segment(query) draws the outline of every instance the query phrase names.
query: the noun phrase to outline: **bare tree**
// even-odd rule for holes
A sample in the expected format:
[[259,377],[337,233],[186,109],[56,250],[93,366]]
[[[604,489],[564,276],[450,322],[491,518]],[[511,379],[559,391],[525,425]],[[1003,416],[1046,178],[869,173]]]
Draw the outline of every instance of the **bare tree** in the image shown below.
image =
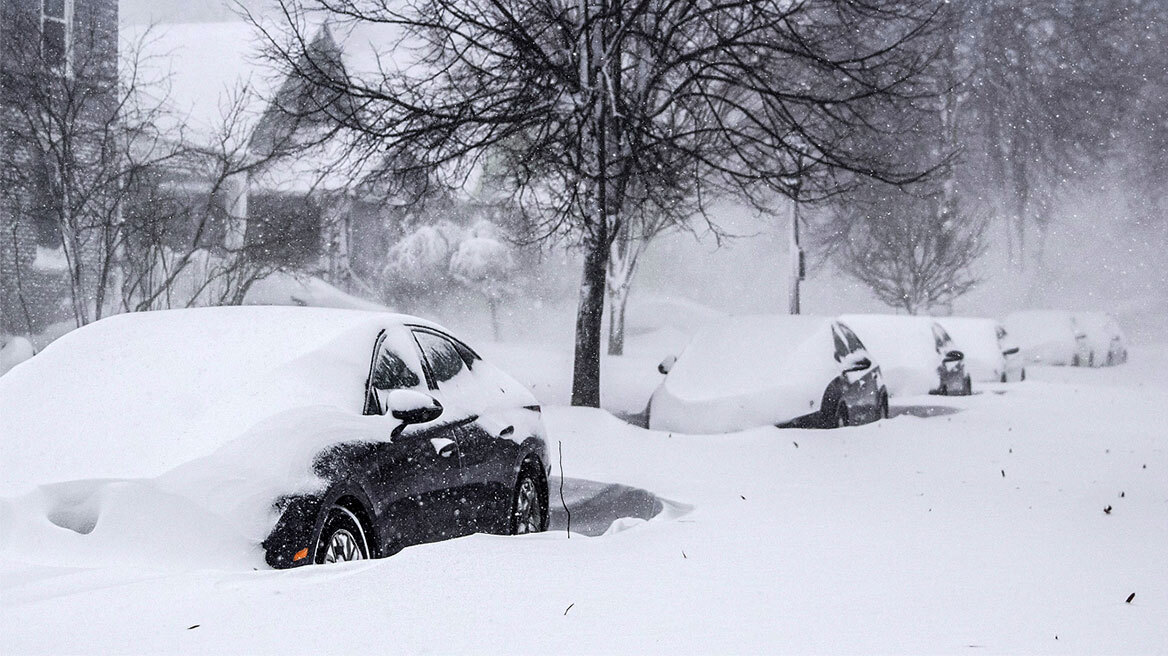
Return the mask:
[[[37,216],[42,224],[52,225],[65,265],[72,317],[79,326],[101,317],[117,267],[122,222],[121,209],[126,190],[147,167],[163,163],[174,154],[172,150],[140,147],[151,139],[150,128],[159,111],[158,104],[149,104],[143,94],[138,44],[129,44],[118,59],[117,33],[93,20],[79,21],[68,42],[49,47],[42,42],[39,12],[13,11],[13,29],[6,30],[4,42],[5,85],[10,121],[6,145],[0,159],[3,172],[5,201]],[[132,151],[144,154],[142,160],[133,156]]]
[[888,305],[915,314],[951,304],[954,300],[974,288],[980,281],[974,276],[973,266],[986,249],[985,234],[987,222],[984,216],[963,214],[953,203],[954,199],[937,190],[922,197],[887,185],[869,184],[849,195],[848,199],[834,210],[834,232],[824,238],[834,247],[835,262],[842,270],[867,286],[878,299]]
[[191,134],[169,103],[170,77],[162,32],[150,29],[117,45],[118,33],[95,21],[78,21],[66,57],[42,47],[38,14],[17,14],[17,21],[34,21],[5,35],[5,68],[12,118],[8,147],[0,155],[6,201],[38,216],[41,222],[52,226],[65,264],[71,312],[76,325],[84,325],[108,312],[241,303],[252,283],[282,266],[264,255],[275,246],[258,225],[263,219],[246,219],[247,208],[241,206],[249,176],[306,148],[294,137],[295,129],[267,135],[262,148],[255,147],[249,110],[255,99],[253,91],[243,86],[221,100],[222,115],[219,125],[206,134]]
[[[954,83],[951,107],[958,146],[963,152],[964,163],[956,172],[968,197],[988,197],[1008,223],[1009,249],[1018,264],[1032,254],[1041,263],[1044,236],[1053,219],[1054,203],[1061,188],[1100,174],[1113,150],[1113,136],[1129,109],[1141,74],[1131,48],[1142,40],[1151,22],[1141,8],[1143,0],[1115,0],[1108,2],[1079,2],[1072,0],[959,0],[950,4],[954,19],[948,25],[952,45],[945,58]],[[1037,228],[1038,247],[1028,254],[1027,232]]]
[[619,356],[624,354],[626,309],[641,256],[647,251],[653,239],[685,223],[686,211],[693,212],[682,200],[675,205],[663,207],[647,202],[633,203],[631,208],[625,210],[619,231],[612,243],[606,280],[608,298],[609,324],[608,355]]
[[[285,71],[353,99],[355,107],[333,117],[354,132],[353,149],[442,173],[457,187],[488,153],[507,169],[515,198],[534,220],[532,238],[563,238],[583,249],[584,261],[577,318],[573,404],[599,405],[599,358],[607,271],[612,245],[624,229],[629,191],[635,181],[657,198],[674,192],[669,180],[692,180],[693,201],[703,215],[708,199],[731,194],[762,202],[777,192],[792,196],[804,160],[839,177],[866,176],[899,183],[916,179],[928,165],[906,164],[869,150],[862,136],[871,130],[896,128],[867,122],[878,108],[902,108],[884,114],[907,119],[915,95],[907,83],[927,65],[928,55],[911,47],[928,30],[939,3],[927,0],[874,3],[858,0],[761,0],[754,2],[627,0],[421,0],[403,5],[373,0],[281,0],[283,29],[260,25],[269,40],[269,54]],[[379,26],[398,31],[399,38],[381,43],[378,70],[335,72],[306,56],[314,16],[353,26]]]
[[[132,177],[124,195],[124,218],[120,226],[122,274],[120,288],[121,310],[128,311],[242,303],[252,284],[285,266],[267,254],[279,245],[280,236],[264,228],[267,217],[257,216],[244,207],[249,176],[303,152],[290,138],[266,144],[264,149],[253,148],[249,108],[254,101],[249,88],[239,87],[221,99],[222,113],[212,132],[195,135],[178,130],[167,138],[151,141],[149,147],[168,153],[163,163],[156,160]],[[164,124],[174,126],[178,117],[168,116]]]

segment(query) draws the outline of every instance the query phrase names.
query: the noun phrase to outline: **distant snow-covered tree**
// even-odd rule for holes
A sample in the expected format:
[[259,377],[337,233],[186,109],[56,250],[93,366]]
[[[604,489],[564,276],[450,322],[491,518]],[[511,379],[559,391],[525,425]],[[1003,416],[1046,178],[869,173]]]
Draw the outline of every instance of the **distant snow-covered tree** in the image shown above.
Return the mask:
[[501,339],[501,333],[498,312],[500,302],[514,292],[516,265],[511,246],[491,236],[472,236],[460,243],[450,260],[450,272],[460,283],[482,294],[486,301],[490,315],[493,334],[496,341]]
[[446,280],[451,255],[456,251],[461,237],[461,229],[446,221],[431,225],[423,225],[409,233],[388,250],[384,272],[384,281],[387,293],[391,297],[397,297],[424,294],[443,284]]

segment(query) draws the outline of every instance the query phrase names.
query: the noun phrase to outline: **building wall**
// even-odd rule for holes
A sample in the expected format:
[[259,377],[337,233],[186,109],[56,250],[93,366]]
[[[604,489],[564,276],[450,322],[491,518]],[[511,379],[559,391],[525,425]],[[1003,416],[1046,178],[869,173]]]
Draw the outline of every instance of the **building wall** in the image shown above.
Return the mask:
[[[0,266],[0,333],[36,334],[52,323],[71,318],[69,277],[64,271],[57,220],[46,200],[44,177],[37,174],[43,161],[33,143],[25,116],[40,105],[38,89],[45,89],[46,72],[39,66],[41,0],[0,0],[0,160]],[[73,90],[85,89],[87,99],[77,121],[95,123],[109,115],[116,100],[118,49],[118,0],[75,0],[71,13],[72,59],[77,69],[68,83]],[[82,161],[101,145],[83,140],[75,144]],[[92,263],[93,240],[87,238],[81,262]]]

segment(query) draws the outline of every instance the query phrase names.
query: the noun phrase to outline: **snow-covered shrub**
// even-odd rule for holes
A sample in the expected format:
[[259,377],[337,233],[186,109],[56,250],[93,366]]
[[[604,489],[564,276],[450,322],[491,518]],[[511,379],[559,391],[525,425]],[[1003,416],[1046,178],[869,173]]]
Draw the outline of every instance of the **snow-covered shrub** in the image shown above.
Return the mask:
[[473,236],[461,242],[450,261],[450,271],[454,278],[466,287],[473,289],[485,297],[491,316],[492,328],[496,341],[501,337],[498,319],[498,304],[513,291],[516,266],[515,260],[510,246],[494,238],[478,236]]

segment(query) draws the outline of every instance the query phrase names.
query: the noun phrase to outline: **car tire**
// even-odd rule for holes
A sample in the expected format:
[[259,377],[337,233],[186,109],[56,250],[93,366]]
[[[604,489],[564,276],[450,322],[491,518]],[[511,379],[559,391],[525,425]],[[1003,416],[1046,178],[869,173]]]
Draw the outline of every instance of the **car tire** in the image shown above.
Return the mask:
[[887,394],[881,394],[879,408],[879,414],[878,419],[888,419],[890,415],[889,400]]
[[1007,383],[1008,379],[1007,374],[1003,372],[1000,377],[1000,382],[1003,383]]
[[1020,373],[1020,382],[1025,381],[1026,379],[1026,372],[1025,368],[1023,368]]
[[971,378],[968,374],[964,379],[964,395],[972,395],[972,382]]
[[516,535],[546,531],[548,520],[547,493],[541,493],[541,487],[546,488],[546,484],[538,470],[538,466],[529,461],[522,467],[514,489],[508,525],[510,535]]
[[329,509],[315,545],[313,561],[317,565],[370,559],[370,551],[367,532],[356,514],[344,506],[334,505]]

